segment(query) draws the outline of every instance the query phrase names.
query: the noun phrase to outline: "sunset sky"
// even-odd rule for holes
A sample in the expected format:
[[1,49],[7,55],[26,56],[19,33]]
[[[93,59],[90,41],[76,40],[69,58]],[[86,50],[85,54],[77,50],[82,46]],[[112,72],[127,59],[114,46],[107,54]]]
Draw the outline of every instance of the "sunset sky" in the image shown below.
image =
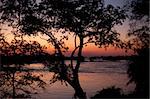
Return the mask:
[[[127,54],[124,50],[120,49],[116,49],[112,47],[107,48],[107,50],[103,48],[99,48],[94,46],[95,45],[89,44],[88,46],[83,49],[83,55],[86,56],[107,56],[112,55],[110,56],[125,55],[130,55],[133,53],[131,52],[127,52]],[[34,37],[25,36],[27,37],[24,37],[28,40],[35,40],[42,44],[42,45],[46,45],[48,49],[46,50],[49,52],[50,52],[54,51],[53,46],[49,45],[46,40],[43,40],[48,38],[45,34],[44,36],[42,35]],[[121,35],[120,34],[121,39],[127,39],[127,37],[126,36],[129,28],[128,24],[128,20],[127,22],[126,20],[122,26],[116,26],[115,28]],[[105,4],[108,5],[106,4],[111,4],[115,6],[123,6],[126,2],[126,0],[105,0]],[[72,38],[75,38],[71,35],[70,37],[69,35],[69,39],[66,43],[66,44],[69,48],[69,51],[65,54],[68,56],[72,50],[73,48],[74,50],[74,39]],[[10,41],[12,37],[11,32],[10,34],[11,29],[6,29],[8,30],[3,32],[5,32],[7,36],[6,35],[7,40],[9,40]],[[2,27],[6,28],[5,26]],[[42,38],[44,39],[41,39]]]

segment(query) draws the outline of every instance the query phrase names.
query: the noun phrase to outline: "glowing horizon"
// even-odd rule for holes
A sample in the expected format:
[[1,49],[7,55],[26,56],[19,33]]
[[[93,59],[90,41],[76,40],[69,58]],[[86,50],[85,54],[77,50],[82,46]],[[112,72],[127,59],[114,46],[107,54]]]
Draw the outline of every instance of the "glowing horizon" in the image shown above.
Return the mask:
[[[88,44],[88,46],[84,47],[83,50],[83,56],[122,56],[131,55],[134,53],[131,51],[125,52],[125,50],[123,49],[117,49],[111,46],[106,49],[104,48],[99,48],[93,44]],[[33,40],[37,41],[42,45],[43,47],[43,45],[47,47],[46,51],[49,53],[53,53],[54,51],[54,46],[53,46],[45,40],[48,39],[48,36],[44,35],[40,35],[38,36],[24,36],[24,39],[28,40],[26,41]],[[126,36],[127,33],[129,28],[128,23],[128,21],[127,21],[125,22],[124,23],[124,24],[120,26],[115,26],[115,28],[113,29],[118,30],[116,31],[120,33],[120,39],[124,40],[129,39]],[[70,56],[71,52],[72,50],[73,52],[74,46],[74,39],[73,35],[69,35],[68,33],[69,37],[68,40],[66,42],[67,47],[69,47],[68,53],[67,51],[65,54],[66,56]],[[10,41],[13,39],[13,35],[11,33],[11,29],[9,29],[2,32],[5,33],[10,34],[6,36],[6,38],[9,42]],[[55,36],[59,38],[60,35],[59,32],[57,36],[55,34]]]
[[[125,49],[116,49],[113,47],[108,47],[106,51],[105,48],[99,48],[93,45],[94,44],[89,44],[88,46],[83,48],[83,55],[86,56],[110,56],[108,55],[115,56],[119,56],[124,55],[122,56],[128,55],[132,55],[133,53],[134,52],[130,51],[126,53],[124,50]],[[45,45],[47,47],[46,51],[49,53],[54,52],[54,47],[45,40],[43,40],[48,38],[45,34],[44,36],[40,35],[40,36],[33,37],[32,35],[32,37],[26,36],[24,38],[29,41],[29,40],[33,40],[38,41],[41,45]],[[123,23],[124,24],[120,26],[118,25],[113,28],[116,30],[120,33],[120,39],[125,40],[129,39],[127,38],[129,37],[126,37],[129,27],[129,21],[127,20]],[[71,34],[71,37],[70,35],[68,41],[66,41],[66,44],[69,48],[68,53],[67,51],[65,55],[69,56],[71,52],[74,48],[74,39]],[[115,6],[122,6],[124,5],[126,1],[122,0],[105,0],[105,5],[111,4]],[[8,30],[4,32],[9,34],[11,34],[6,37],[9,42],[13,37],[11,33],[11,29],[7,28],[9,27],[4,26],[3,25],[4,29],[8,29]],[[42,38],[44,39],[41,39]]]

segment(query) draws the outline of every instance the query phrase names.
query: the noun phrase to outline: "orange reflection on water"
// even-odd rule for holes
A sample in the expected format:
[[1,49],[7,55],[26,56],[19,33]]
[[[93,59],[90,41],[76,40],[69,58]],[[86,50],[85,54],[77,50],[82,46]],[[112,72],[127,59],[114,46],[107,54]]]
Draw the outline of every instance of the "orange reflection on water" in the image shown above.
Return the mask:
[[122,88],[125,93],[127,93],[131,91],[133,91],[134,87],[134,85],[132,84],[128,86],[127,85],[126,83],[128,82],[128,78],[126,74],[110,73],[81,73],[80,75],[80,79],[82,87],[90,94],[91,93],[95,93],[95,92],[104,88],[105,88],[109,87],[114,86]]
[[[127,75],[125,74],[109,73],[79,73],[79,77],[81,85],[84,90],[87,94],[88,97],[90,97],[96,93],[98,91],[104,88],[106,88],[114,85],[114,86],[122,88],[125,93],[128,93],[133,90],[135,86],[132,84],[128,86],[126,84],[128,80]],[[36,98],[53,99],[59,99],[57,98],[66,99],[71,99],[73,97],[74,91],[72,87],[70,85],[66,86],[59,81],[53,84],[49,84],[49,81],[52,77],[53,73],[47,72],[34,72],[34,74],[38,75],[42,74],[43,75],[42,79],[46,81],[48,84],[46,85],[46,89],[44,91],[42,90],[37,91],[40,93],[37,96],[35,95]]]

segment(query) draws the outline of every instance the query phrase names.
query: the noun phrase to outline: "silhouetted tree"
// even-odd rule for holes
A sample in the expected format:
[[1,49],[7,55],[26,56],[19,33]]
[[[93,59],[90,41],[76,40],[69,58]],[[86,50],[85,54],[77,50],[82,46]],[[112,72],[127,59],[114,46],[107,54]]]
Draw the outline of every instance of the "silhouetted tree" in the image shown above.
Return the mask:
[[[26,63],[24,60],[20,59],[21,57],[22,56],[26,54],[30,55],[37,54],[42,52],[42,46],[39,45],[39,43],[35,42],[36,41],[28,43],[27,41],[23,40],[24,39],[18,40],[15,36],[15,39],[10,42],[10,43],[6,41],[4,36],[1,33],[0,38],[0,53],[1,57],[0,70],[0,98],[28,98],[32,96],[29,96],[33,93],[36,88],[36,87],[40,87],[44,88],[44,86],[46,83],[42,80],[41,80],[40,76],[35,75],[29,71],[28,70],[24,71],[22,71]],[[4,58],[5,57],[7,58]],[[34,91],[31,91],[32,90]]]
[[131,59],[128,70],[128,74],[130,79],[129,83],[135,82],[134,83],[136,84],[135,93],[136,97],[147,97],[148,99],[149,93],[149,35],[150,31],[149,26],[149,0],[132,0],[128,2],[130,3],[129,4],[128,9],[129,9],[130,29],[128,35],[130,39],[129,40],[130,47],[128,47],[134,51],[136,55],[133,57]]
[[[54,82],[58,80],[64,81],[70,84],[74,88],[75,92],[75,96],[82,98],[86,98],[86,95],[81,86],[79,82],[79,78],[78,71],[79,73],[80,64],[82,60],[82,50],[87,44],[92,43],[99,47],[107,47],[110,45],[117,46],[121,47],[117,44],[121,41],[119,39],[119,35],[113,28],[114,26],[122,23],[126,16],[123,10],[118,7],[114,7],[110,5],[105,6],[103,0],[43,0],[39,1],[33,0],[2,0],[0,4],[1,22],[2,24],[6,23],[15,28],[19,31],[25,34],[31,35],[31,34],[35,35],[39,32],[48,36],[49,36],[48,42],[55,46],[57,57],[55,64],[56,70],[53,79],[50,81]],[[69,49],[65,46],[64,39],[66,39],[67,41],[69,33],[73,33],[74,37],[74,42],[75,48],[72,52],[71,57],[72,59],[68,67],[64,62],[63,49]],[[75,65],[73,65],[73,57],[76,51],[78,58]],[[58,39],[57,35],[61,31],[61,39]],[[79,44],[77,44],[77,39],[79,39]],[[53,30],[58,31],[58,32],[53,32]]]
[[104,98],[102,99],[107,98],[105,99],[114,98],[125,98],[122,96],[124,96],[121,92],[123,91],[119,88],[114,87],[116,86],[111,86],[113,87],[109,87],[105,89],[101,89],[103,90],[97,92],[97,94],[96,94],[92,97],[90,98],[93,99],[97,99]]
[[0,73],[0,98],[30,98],[31,96],[31,94],[35,94],[36,92],[37,87],[42,88],[44,88],[46,83],[42,80],[41,81],[41,76],[38,76],[34,74],[29,71],[25,71],[25,72],[17,70],[18,69],[11,67],[13,68],[9,67],[11,68],[5,68],[5,71],[1,70]]
[[129,41],[132,46],[131,49],[133,49],[135,51],[139,50],[137,49],[141,49],[148,48],[149,46],[149,30],[150,32],[149,27],[149,1],[147,0],[131,0],[129,3],[128,7],[127,7],[129,10],[130,27],[130,29],[128,35],[130,37],[131,37]]

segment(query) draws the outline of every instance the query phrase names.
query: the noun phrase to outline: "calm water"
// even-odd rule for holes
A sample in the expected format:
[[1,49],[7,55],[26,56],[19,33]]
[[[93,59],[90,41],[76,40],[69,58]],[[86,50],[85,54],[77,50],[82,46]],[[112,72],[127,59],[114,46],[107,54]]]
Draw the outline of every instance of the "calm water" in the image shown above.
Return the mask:
[[[81,63],[81,66],[79,76],[81,85],[84,90],[85,91],[86,91],[88,97],[89,97],[93,96],[96,92],[104,88],[106,88],[114,85],[123,89],[123,92],[128,93],[134,90],[134,85],[128,85],[127,87],[126,83],[128,82],[128,78],[126,73],[127,69],[127,61],[125,60],[120,60],[118,61],[111,61],[93,62],[85,62]],[[71,99],[73,96],[74,92],[73,88],[68,85],[69,86],[62,85],[60,81],[50,85],[51,84],[48,84],[46,85],[46,89],[44,90],[41,89],[37,90],[38,94],[34,95],[33,94],[33,98],[42,99]],[[36,72],[33,72],[38,75],[42,74],[43,76],[43,78],[42,79],[48,83],[51,78],[53,73],[51,73],[47,71],[40,71]],[[40,64],[32,64],[28,66],[29,68],[42,69],[44,65]],[[70,61],[66,61],[67,64]]]

